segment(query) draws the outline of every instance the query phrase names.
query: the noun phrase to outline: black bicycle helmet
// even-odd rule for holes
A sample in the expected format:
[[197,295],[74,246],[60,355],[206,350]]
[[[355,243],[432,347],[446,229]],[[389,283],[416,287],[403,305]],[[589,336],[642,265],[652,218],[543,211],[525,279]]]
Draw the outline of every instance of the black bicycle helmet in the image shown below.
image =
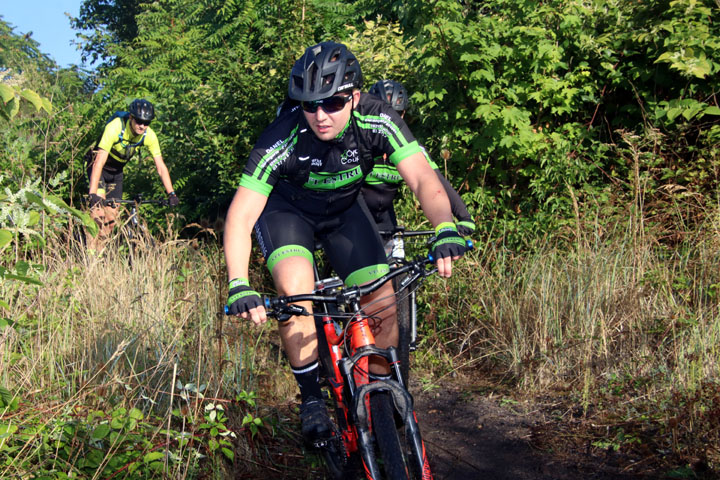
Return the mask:
[[129,113],[135,118],[142,121],[147,122],[151,122],[154,118],[154,107],[150,101],[143,99],[135,99],[130,105],[129,109]]
[[356,57],[349,51],[345,45],[333,42],[323,42],[307,48],[303,55],[294,64],[290,74],[288,94],[291,99],[299,101],[313,101],[327,98],[337,93],[362,87],[362,75],[360,65]]
[[409,102],[407,92],[401,83],[391,80],[381,80],[377,82],[370,88],[368,93],[382,99],[398,112],[402,112],[406,110]]

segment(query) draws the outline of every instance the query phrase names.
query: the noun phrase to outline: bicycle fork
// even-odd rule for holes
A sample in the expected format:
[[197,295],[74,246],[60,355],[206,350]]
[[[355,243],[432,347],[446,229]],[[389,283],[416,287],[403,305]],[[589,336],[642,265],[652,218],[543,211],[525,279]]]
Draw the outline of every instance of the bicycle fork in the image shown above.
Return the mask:
[[[357,447],[360,451],[367,479],[381,479],[374,448],[375,443],[371,429],[372,421],[371,417],[372,413],[369,407],[371,394],[379,390],[389,392],[394,408],[402,418],[406,436],[409,440],[414,471],[421,472],[423,480],[433,480],[414,410],[412,397],[403,384],[396,347],[384,349],[375,346],[373,335],[365,318],[351,323],[349,332],[353,339],[354,353],[350,356],[341,359],[337,347],[343,337],[335,332],[329,317],[325,327],[325,333],[332,343],[338,358],[335,362],[336,374],[342,375],[351,404],[348,410],[357,434]],[[395,379],[383,379],[369,382],[369,359],[373,356],[385,358],[393,370]]]

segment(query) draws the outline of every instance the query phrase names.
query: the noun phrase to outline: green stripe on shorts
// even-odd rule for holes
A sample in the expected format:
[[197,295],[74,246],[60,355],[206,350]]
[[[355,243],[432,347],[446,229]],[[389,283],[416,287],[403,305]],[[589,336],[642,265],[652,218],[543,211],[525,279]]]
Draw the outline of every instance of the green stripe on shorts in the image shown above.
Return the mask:
[[386,264],[379,264],[362,268],[351,273],[345,280],[345,285],[348,286],[362,285],[377,279],[389,273],[389,266]]
[[267,263],[268,268],[271,273],[275,265],[280,261],[286,258],[296,256],[305,257],[312,265],[313,261],[313,257],[311,251],[300,245],[287,245],[274,250],[268,258]]

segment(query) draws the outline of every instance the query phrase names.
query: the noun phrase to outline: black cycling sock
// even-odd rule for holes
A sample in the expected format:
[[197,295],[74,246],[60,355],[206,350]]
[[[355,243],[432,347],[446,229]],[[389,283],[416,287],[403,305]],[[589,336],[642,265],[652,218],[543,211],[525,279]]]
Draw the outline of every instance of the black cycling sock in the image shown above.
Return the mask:
[[300,367],[290,367],[295,377],[299,387],[302,401],[306,401],[310,397],[322,398],[322,394],[319,382],[319,362],[316,360],[308,364]]

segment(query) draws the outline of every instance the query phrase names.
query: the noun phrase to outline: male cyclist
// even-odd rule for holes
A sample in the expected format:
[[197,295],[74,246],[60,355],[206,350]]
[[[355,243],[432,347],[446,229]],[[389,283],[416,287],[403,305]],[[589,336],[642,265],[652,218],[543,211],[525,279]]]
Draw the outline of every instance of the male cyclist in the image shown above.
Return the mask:
[[149,125],[154,118],[154,106],[146,99],[134,99],[130,105],[128,111],[130,117],[117,116],[106,125],[101,138],[94,149],[90,151],[86,157],[89,182],[89,201],[92,216],[100,227],[97,241],[89,245],[92,250],[99,247],[110,234],[114,227],[117,214],[117,204],[111,207],[103,204],[103,199],[122,199],[122,190],[123,170],[126,164],[140,147],[146,147],[152,156],[158,173],[168,195],[169,205],[175,207],[180,203],[175,193],[168,169],[163,159],[156,134]]
[[[278,117],[260,136],[244,168],[240,183],[228,211],[224,235],[224,248],[229,278],[228,312],[259,324],[268,320],[261,299],[248,282],[248,268],[253,228],[279,295],[291,295],[311,292],[314,288],[313,251],[316,240],[320,242],[334,269],[347,285],[361,285],[383,276],[389,269],[381,241],[367,207],[357,199],[364,177],[372,168],[373,159],[387,155],[418,199],[426,215],[439,232],[434,251],[440,276],[451,276],[451,263],[466,251],[465,243],[453,223],[449,200],[441,184],[403,120],[393,109],[376,97],[361,93],[362,75],[358,60],[343,44],[324,42],[307,48],[290,72],[288,95],[299,106],[280,109]],[[330,436],[332,426],[323,401],[318,379],[319,368],[315,325],[311,317],[298,316],[279,326],[279,332],[292,369],[299,386],[302,402],[300,413],[303,435],[311,442]],[[388,282],[379,290],[363,299],[363,306],[377,299],[369,313],[377,312],[380,321],[376,341],[381,349],[397,344],[393,286]],[[375,375],[385,375],[389,372],[387,364],[370,366]],[[303,304],[309,312],[312,305]]]
[[[396,197],[403,180],[396,167],[387,157],[377,158],[373,169],[366,178],[362,190],[363,197],[380,231],[387,232],[392,232],[397,225],[397,221],[393,202]],[[424,153],[430,165],[435,171],[446,192],[451,204],[452,213],[457,220],[457,229],[461,236],[469,236],[475,231],[475,225],[473,220],[460,196],[445,177],[423,148]],[[398,82],[391,80],[380,80],[369,89],[368,93],[382,99],[404,118],[409,101],[407,90]],[[390,235],[384,235],[385,248],[388,254],[392,254],[393,243]]]

